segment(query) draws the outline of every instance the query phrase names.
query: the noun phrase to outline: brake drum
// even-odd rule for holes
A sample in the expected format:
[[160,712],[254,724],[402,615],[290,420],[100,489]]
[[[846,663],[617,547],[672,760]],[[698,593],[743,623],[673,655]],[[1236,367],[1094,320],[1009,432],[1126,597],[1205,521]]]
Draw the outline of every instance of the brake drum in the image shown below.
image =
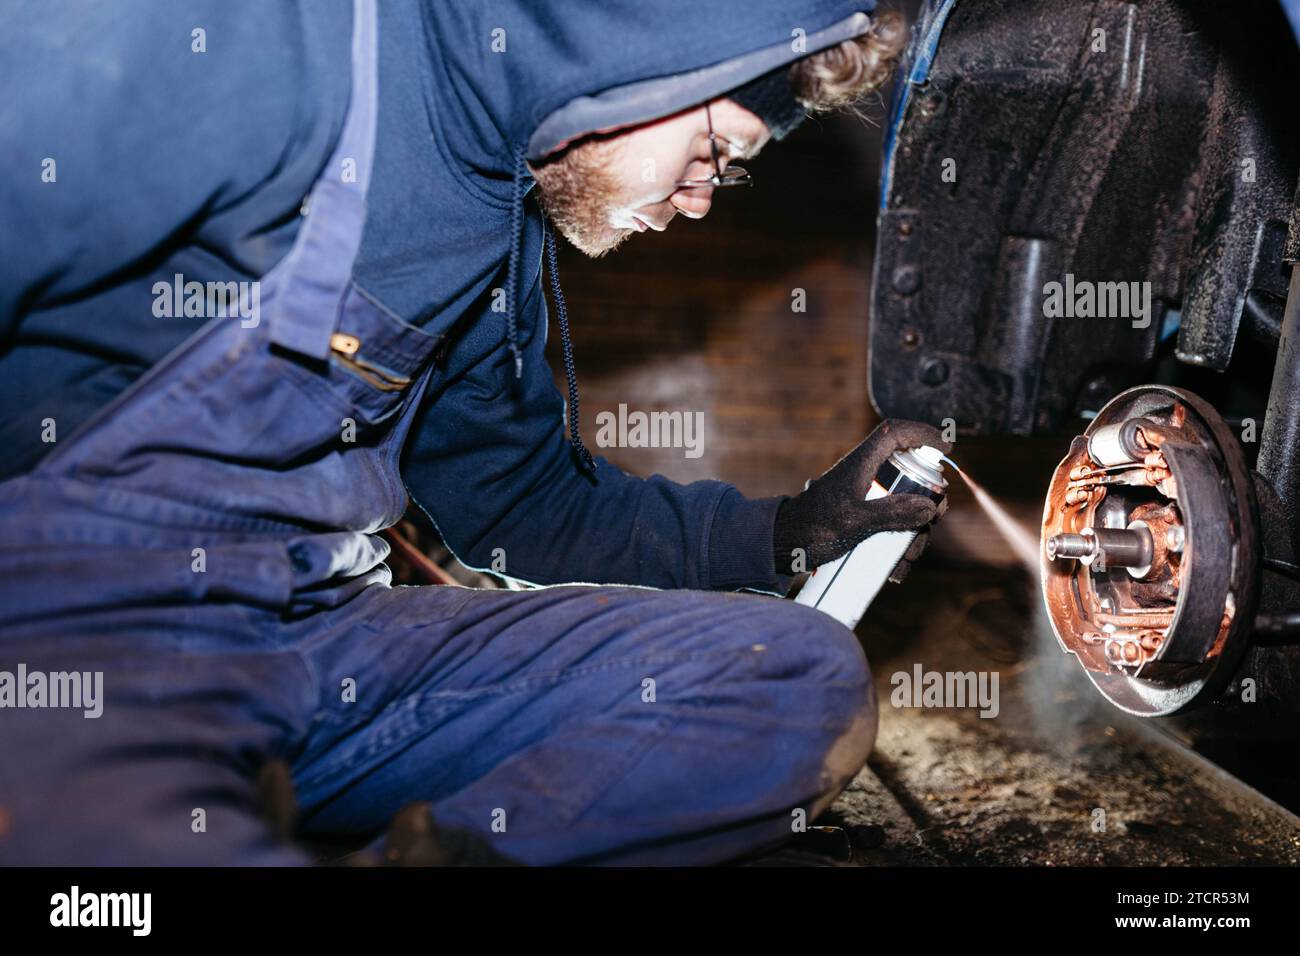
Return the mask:
[[1238,439],[1212,407],[1189,391],[1148,384],[1125,391],[1109,402],[1072,446],[1052,476],[1043,512],[1040,575],[1046,612],[1061,648],[1075,657],[1099,692],[1121,709],[1140,716],[1166,716],[1213,700],[1227,683],[1248,640],[1259,596],[1259,520],[1252,481]]

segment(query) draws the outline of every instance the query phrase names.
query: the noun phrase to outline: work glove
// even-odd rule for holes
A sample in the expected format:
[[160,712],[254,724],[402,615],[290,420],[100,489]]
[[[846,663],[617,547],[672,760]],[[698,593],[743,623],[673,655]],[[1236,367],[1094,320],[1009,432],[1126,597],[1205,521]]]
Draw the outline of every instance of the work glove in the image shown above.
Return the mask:
[[[925,527],[946,511],[946,498],[938,505],[926,496],[896,493],[871,501],[864,500],[880,466],[896,451],[927,445],[948,453],[952,448],[937,429],[927,424],[902,420],[885,420],[860,444],[795,497],[784,500],[777,510],[773,534],[773,552],[776,572],[783,574],[810,571],[847,553],[854,546],[875,532],[922,529],[890,577],[899,581],[922,552],[929,534]],[[797,548],[803,551],[802,567],[796,566]]]

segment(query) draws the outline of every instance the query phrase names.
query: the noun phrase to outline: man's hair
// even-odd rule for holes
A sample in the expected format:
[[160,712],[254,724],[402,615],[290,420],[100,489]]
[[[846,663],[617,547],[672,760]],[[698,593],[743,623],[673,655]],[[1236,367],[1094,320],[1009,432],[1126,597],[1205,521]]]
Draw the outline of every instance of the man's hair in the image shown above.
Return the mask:
[[906,42],[906,28],[902,17],[895,11],[886,11],[873,18],[869,32],[798,60],[790,67],[790,81],[797,100],[811,113],[820,113],[857,105],[866,95],[880,88],[888,79]]

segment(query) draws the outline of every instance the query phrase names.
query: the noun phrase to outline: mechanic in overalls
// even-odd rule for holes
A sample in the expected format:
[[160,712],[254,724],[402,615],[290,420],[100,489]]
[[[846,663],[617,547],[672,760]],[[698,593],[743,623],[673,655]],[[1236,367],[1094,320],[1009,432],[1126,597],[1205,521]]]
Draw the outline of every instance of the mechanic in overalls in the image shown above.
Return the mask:
[[[714,863],[774,845],[823,809],[862,765],[874,741],[876,704],[863,654],[853,634],[820,612],[747,591],[783,593],[800,558],[815,567],[877,530],[922,527],[936,516],[934,503],[910,495],[858,501],[880,462],[897,447],[946,444],[927,426],[888,422],[801,495],[751,501],[725,483],[636,478],[589,454],[581,442],[574,370],[551,227],[594,256],[635,232],[705,215],[717,188],[746,174],[729,166],[791,129],[807,111],[850,103],[883,82],[903,38],[895,20],[871,21],[872,0],[750,0],[744,3],[393,0],[327,4],[162,4],[148,17],[90,1],[22,12],[0,40],[3,248],[0,258],[0,439],[0,673],[27,675],[0,704],[0,863],[299,863],[313,860],[298,841],[366,846],[405,806],[423,805],[434,831],[519,863]],[[499,552],[512,579],[553,587],[523,591],[391,586],[380,531],[402,517],[410,495],[465,565],[485,570]],[[294,840],[284,840],[260,810],[258,787],[271,766],[288,768],[299,811]],[[568,414],[547,370],[542,261],[548,261],[569,384]],[[35,690],[74,673],[104,688],[98,717]],[[224,315],[210,314],[213,287],[241,290]]]

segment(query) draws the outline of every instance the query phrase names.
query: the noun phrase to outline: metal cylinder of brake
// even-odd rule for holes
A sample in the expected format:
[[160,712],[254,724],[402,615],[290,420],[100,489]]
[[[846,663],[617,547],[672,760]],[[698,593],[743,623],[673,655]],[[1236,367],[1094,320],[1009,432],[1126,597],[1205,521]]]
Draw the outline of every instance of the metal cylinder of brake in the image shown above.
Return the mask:
[[1088,435],[1087,446],[1088,455],[1097,466],[1108,467],[1141,462],[1147,451],[1139,440],[1138,430],[1142,423],[1141,419],[1130,419],[1126,421],[1100,427]]
[[1085,533],[1063,533],[1052,536],[1046,543],[1046,552],[1050,561],[1059,558],[1077,559],[1089,564],[1100,557],[1099,566],[1139,569],[1149,568],[1153,560],[1154,544],[1149,530],[1144,526],[1135,526],[1128,530],[1100,528],[1085,529]]

